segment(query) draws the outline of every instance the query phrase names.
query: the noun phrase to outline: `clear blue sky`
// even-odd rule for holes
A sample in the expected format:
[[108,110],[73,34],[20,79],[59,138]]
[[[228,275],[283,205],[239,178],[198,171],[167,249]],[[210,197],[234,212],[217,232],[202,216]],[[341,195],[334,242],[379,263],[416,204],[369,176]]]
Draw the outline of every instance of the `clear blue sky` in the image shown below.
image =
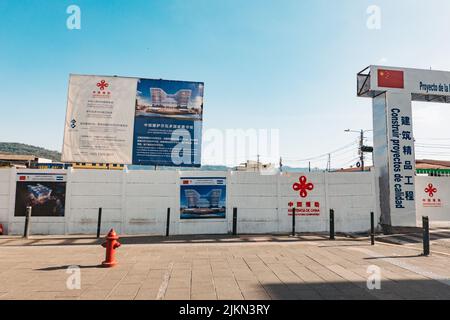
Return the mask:
[[[347,128],[372,128],[370,100],[355,97],[355,74],[369,64],[380,64],[450,70],[450,44],[447,40],[450,33],[450,2],[446,0],[425,1],[415,0],[392,1],[256,0],[134,0],[126,1],[0,0],[0,141],[29,143],[60,151],[62,143],[69,73],[114,75],[201,81],[205,82],[204,128],[271,128],[280,129],[280,152],[285,158],[301,159],[331,151],[354,141],[357,137],[343,132]],[[450,145],[450,133],[448,129],[449,105],[414,105],[416,137],[431,144],[438,137]],[[66,25],[66,7],[76,3],[81,9],[81,30],[67,30]],[[367,29],[367,7],[374,4],[381,8],[381,30]],[[356,148],[336,158],[335,167],[350,164],[356,155]],[[436,156],[428,155],[425,150],[422,157],[449,158],[444,154]],[[316,166],[325,166],[326,160],[319,159]]]

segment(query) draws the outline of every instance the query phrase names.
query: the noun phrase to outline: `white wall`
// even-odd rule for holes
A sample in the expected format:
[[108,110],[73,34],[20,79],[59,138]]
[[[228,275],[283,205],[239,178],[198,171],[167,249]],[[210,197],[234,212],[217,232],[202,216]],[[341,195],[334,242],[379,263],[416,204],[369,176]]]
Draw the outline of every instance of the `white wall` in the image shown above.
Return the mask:
[[[225,234],[231,232],[233,207],[238,208],[238,232],[251,234],[264,233],[286,233],[291,231],[292,217],[288,215],[288,202],[307,201],[320,203],[321,216],[300,216],[296,218],[296,229],[300,232],[320,232],[329,231],[329,209],[335,209],[336,231],[349,232],[367,231],[370,224],[369,218],[371,210],[379,217],[379,206],[376,202],[376,187],[373,173],[310,173],[304,174],[309,182],[314,183],[314,188],[305,199],[300,198],[298,191],[293,190],[293,185],[303,174],[285,173],[273,175],[261,175],[253,172],[149,171],[67,170],[66,210],[64,218],[40,217],[33,217],[31,232],[37,234],[92,234],[96,232],[98,208],[103,207],[102,222],[102,234],[114,227],[120,234],[140,234],[165,235],[167,208],[171,209],[170,234]],[[180,220],[179,204],[180,198],[179,184],[181,177],[201,177],[227,177],[227,210],[226,219],[200,220]],[[4,169],[5,174],[0,174],[0,221],[10,222],[10,234],[22,234],[24,217],[14,217],[14,206],[16,169]]]
[[[429,216],[431,225],[443,225],[450,224],[450,177],[436,177],[418,176],[416,179],[416,207],[417,225],[421,225],[422,216]],[[425,190],[431,182],[437,191],[431,198]],[[424,200],[427,204],[429,199],[430,201],[436,204],[440,199],[440,205],[433,206],[425,205]],[[437,202],[433,202],[434,199]]]

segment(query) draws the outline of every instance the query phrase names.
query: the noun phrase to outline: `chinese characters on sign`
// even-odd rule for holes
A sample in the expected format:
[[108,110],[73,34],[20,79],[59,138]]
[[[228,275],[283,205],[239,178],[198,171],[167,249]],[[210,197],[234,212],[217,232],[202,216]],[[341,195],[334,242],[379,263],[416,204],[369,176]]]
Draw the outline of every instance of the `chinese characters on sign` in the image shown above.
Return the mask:
[[201,163],[201,140],[203,112],[203,98],[204,84],[200,82],[178,81],[133,78],[80,75],[70,75],[66,122],[62,158],[63,162],[79,162],[189,167],[199,167]]
[[394,201],[396,209],[404,209],[406,206],[405,202],[414,202],[415,198],[414,181],[414,168],[413,164],[414,160],[414,141],[412,137],[411,115],[403,114],[400,108],[394,107],[390,109],[391,129],[391,148],[390,152],[391,162],[391,166],[394,189]]

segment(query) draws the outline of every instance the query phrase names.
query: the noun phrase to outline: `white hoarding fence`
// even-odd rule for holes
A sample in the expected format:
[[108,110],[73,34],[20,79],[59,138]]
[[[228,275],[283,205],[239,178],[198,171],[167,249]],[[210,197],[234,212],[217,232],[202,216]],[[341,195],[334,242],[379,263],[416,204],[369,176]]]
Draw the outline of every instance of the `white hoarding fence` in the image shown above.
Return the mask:
[[[32,232],[36,234],[95,234],[97,227],[98,208],[102,208],[102,234],[112,227],[122,234],[164,235],[166,230],[167,208],[171,208],[170,234],[227,234],[232,232],[233,208],[238,208],[238,232],[247,234],[286,233],[291,232],[292,220],[292,209],[296,208],[297,232],[327,232],[329,227],[328,221],[330,208],[335,209],[336,232],[366,232],[370,226],[370,212],[374,211],[379,216],[376,194],[376,186],[373,173],[289,173],[266,175],[250,172],[184,171],[162,171],[144,170],[138,171],[74,170],[56,171],[57,175],[66,172],[66,191],[64,216],[41,216],[32,218]],[[24,217],[15,216],[16,179],[0,174],[2,189],[5,194],[0,196],[4,200],[0,207],[7,215],[0,216],[0,223],[9,225],[9,234],[20,234],[23,230]],[[0,173],[13,171],[16,176],[25,175],[32,170],[24,170],[4,169]],[[209,219],[200,217],[205,212]],[[53,170],[44,171],[48,176]]]

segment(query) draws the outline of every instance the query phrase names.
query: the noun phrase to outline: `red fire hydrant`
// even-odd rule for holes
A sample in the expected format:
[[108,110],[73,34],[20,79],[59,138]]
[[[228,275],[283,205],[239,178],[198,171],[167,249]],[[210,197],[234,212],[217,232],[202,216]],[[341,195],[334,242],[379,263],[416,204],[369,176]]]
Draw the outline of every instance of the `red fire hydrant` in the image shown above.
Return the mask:
[[118,240],[119,238],[114,230],[112,228],[106,237],[106,242],[105,242],[101,245],[106,248],[106,257],[105,261],[102,262],[102,266],[107,267],[113,267],[118,263],[115,259],[115,251],[119,246],[120,248],[121,244]]

